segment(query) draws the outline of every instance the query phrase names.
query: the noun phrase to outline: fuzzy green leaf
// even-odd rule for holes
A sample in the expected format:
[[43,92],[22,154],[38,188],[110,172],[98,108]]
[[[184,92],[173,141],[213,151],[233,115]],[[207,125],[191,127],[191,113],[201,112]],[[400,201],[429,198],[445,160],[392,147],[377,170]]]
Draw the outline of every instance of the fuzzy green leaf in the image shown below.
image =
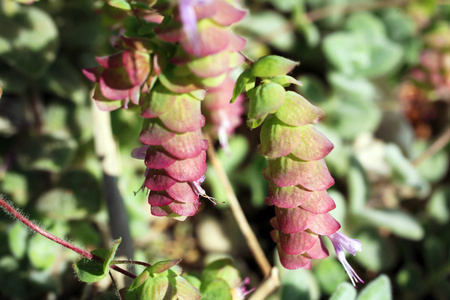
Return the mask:
[[330,300],[354,300],[356,297],[356,291],[354,287],[349,283],[348,282],[344,282],[337,286],[337,287],[333,294],[331,295]]
[[[326,293],[331,294],[340,286],[340,283],[347,280],[347,276],[341,264],[338,260],[334,259],[324,259],[319,262],[314,271],[314,272],[319,283],[322,288]],[[348,298],[342,298],[340,299],[351,300],[355,298],[356,294],[355,288],[349,283],[345,282],[347,286],[350,286],[355,293],[348,295]]]
[[109,267],[111,262],[114,258],[117,250],[122,240],[120,237],[119,239],[115,240],[114,240],[112,245],[111,250],[107,256],[103,258],[105,258],[105,260],[103,264],[104,272],[109,272]]
[[393,266],[396,261],[398,251],[392,241],[380,236],[379,232],[375,229],[371,228],[366,228],[354,234],[354,238],[358,239],[362,244],[363,250],[353,258],[369,270],[375,272],[380,272],[381,270],[385,270]]
[[[41,235],[35,235],[30,238],[28,245],[27,254],[29,259],[32,264],[35,268],[45,270],[51,268],[55,264],[57,260],[59,255],[61,255],[62,248],[55,246],[55,243]],[[67,233],[68,228],[66,223],[55,223],[50,227],[50,231],[55,235],[59,237],[64,238]]]
[[287,87],[293,84],[300,86],[302,86],[302,83],[293,77],[288,75],[285,75],[281,76],[276,76],[269,79],[266,79],[262,81],[265,82],[270,82],[279,84],[284,87]]
[[68,165],[75,154],[75,152],[77,145],[76,141],[69,136],[64,136],[61,134],[48,134],[37,137],[29,137],[21,139],[17,146],[16,159],[20,166],[25,169],[41,170],[53,172],[59,172]]
[[356,214],[364,209],[365,204],[368,197],[368,183],[362,166],[358,160],[353,157],[350,161],[350,166],[347,178],[348,190],[349,196],[348,194],[350,209],[352,213]]
[[19,259],[23,257],[27,250],[28,230],[21,222],[17,221],[16,221],[13,226],[9,229],[8,234],[8,241],[9,247],[11,251],[14,256],[15,257]]
[[109,0],[108,3],[110,5],[117,8],[124,10],[131,10],[131,6],[128,1],[124,0]]
[[251,80],[253,78],[254,80],[254,78],[251,74],[251,69],[246,69],[241,73],[236,82],[235,85],[233,92],[233,98],[231,99],[231,103],[233,103],[239,95],[243,92],[247,85]]
[[386,210],[364,209],[358,213],[357,217],[361,219],[362,222],[374,225],[375,226],[381,228],[389,229],[393,233],[406,239],[417,241],[422,239],[425,233],[423,228],[419,222],[412,216],[400,210]]
[[232,299],[232,296],[230,288],[226,282],[222,279],[218,278],[216,278],[209,281],[208,280],[208,284],[203,287],[203,284],[201,291],[202,299],[211,300],[217,299],[230,300]]
[[38,199],[35,208],[41,213],[54,220],[77,220],[85,218],[90,214],[94,214],[100,209],[101,203],[101,192],[96,179],[91,172],[79,170],[71,170],[73,171],[63,172],[58,186],[42,194]]
[[109,271],[109,267],[112,260],[113,260],[118,247],[121,241],[121,237],[118,240],[114,241],[112,247],[111,251],[104,249],[96,249],[93,251],[91,253],[103,259],[103,261],[91,259],[91,260],[84,258],[74,264],[74,268],[77,275],[80,280],[84,282],[96,282],[104,278],[108,275]]
[[[215,279],[219,278],[225,281],[228,285],[228,289],[235,286],[239,285],[240,281],[241,281],[238,270],[232,265],[232,261],[229,259],[221,259],[211,263],[206,267],[202,273],[202,283],[208,283],[215,280]],[[201,290],[204,290],[203,285]]]
[[146,269],[134,279],[131,285],[128,289],[129,291],[133,291],[134,290],[146,282],[146,281],[150,275],[150,274],[148,271],[148,269]]
[[389,278],[385,275],[381,275],[365,287],[358,296],[356,300],[391,300],[392,298],[391,284]]
[[435,220],[439,223],[444,225],[448,223],[450,219],[450,187],[438,187],[433,193],[427,205],[426,210],[429,216]]
[[178,276],[174,278],[169,278],[170,282],[171,282],[172,288],[174,291],[173,299],[199,300],[201,298],[201,294],[200,291],[193,286],[184,278],[180,276]]
[[[84,258],[74,264],[74,268],[77,275],[80,280],[87,283],[96,282],[106,277],[108,272],[104,273],[104,265],[102,261],[95,260],[91,260]],[[90,253],[103,258],[108,257],[109,251],[105,249],[96,249]]]
[[261,58],[252,65],[251,74],[256,77],[266,78],[271,77],[278,76],[282,76],[287,74],[296,66],[300,63],[285,58],[280,56],[273,55],[269,55]]

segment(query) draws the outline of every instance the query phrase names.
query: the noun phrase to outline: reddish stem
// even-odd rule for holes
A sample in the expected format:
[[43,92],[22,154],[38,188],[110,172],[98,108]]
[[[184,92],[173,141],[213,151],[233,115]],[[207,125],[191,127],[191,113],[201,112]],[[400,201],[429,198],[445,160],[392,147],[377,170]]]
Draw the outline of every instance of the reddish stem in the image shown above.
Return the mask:
[[135,279],[137,276],[119,267],[115,265],[110,265],[110,268],[119,272],[133,279]]
[[151,267],[151,265],[147,263],[139,261],[129,260],[113,260],[111,263],[115,265],[116,264],[133,264],[140,265],[148,267]]
[[[28,227],[34,231],[51,240],[69,249],[90,260],[96,260],[103,261],[104,259],[89,252],[75,246],[51,234],[35,224],[31,221],[26,218],[21,214],[9,203],[0,196],[0,205],[8,212],[14,217],[16,218]],[[115,265],[111,265],[110,268],[115,270],[125,275],[134,279],[137,276]]]
[[46,231],[29,220],[22,215],[16,210],[6,201],[0,197],[0,205],[2,206],[10,213],[16,218],[23,223],[28,227],[34,231],[55,242],[73,251],[86,258],[91,260],[94,255],[89,252],[79,248],[53,235]]

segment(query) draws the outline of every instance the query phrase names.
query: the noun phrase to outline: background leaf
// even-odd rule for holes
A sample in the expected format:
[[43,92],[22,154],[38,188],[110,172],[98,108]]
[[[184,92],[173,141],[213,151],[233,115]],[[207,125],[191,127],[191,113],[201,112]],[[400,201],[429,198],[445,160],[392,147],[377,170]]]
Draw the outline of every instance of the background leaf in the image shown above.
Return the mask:
[[0,21],[0,52],[1,58],[18,70],[31,78],[38,78],[43,74],[51,62],[55,59],[56,51],[58,47],[58,31],[51,17],[45,12],[33,6],[21,6],[17,13],[10,17],[1,16]]
[[358,296],[356,300],[388,300],[392,299],[392,295],[391,286],[389,278],[385,275],[380,275],[377,279],[373,281],[364,288]]

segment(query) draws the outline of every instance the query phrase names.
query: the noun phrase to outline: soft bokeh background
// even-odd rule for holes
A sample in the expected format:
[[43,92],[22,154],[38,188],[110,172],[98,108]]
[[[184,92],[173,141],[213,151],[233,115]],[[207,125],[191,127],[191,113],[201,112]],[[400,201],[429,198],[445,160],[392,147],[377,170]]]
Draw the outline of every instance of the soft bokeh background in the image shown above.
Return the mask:
[[[304,84],[296,90],[327,113],[318,127],[336,146],[326,160],[337,184],[329,191],[338,206],[333,214],[342,225],[344,233],[363,242],[363,251],[348,259],[367,285],[358,285],[359,299],[383,299],[391,288],[394,299],[447,299],[450,294],[450,225],[450,191],[448,170],[450,130],[450,2],[442,0],[391,1],[377,0],[255,0],[241,2],[250,13],[234,30],[248,39],[244,53],[253,60],[268,54],[278,54],[302,63],[292,74]],[[231,257],[243,277],[250,277],[251,286],[258,286],[262,276],[226,204],[214,205],[204,198],[198,215],[183,222],[151,216],[145,194],[138,191],[143,182],[144,164],[130,157],[131,149],[140,146],[138,139],[141,121],[133,111],[116,111],[111,114],[111,123],[119,154],[114,166],[120,170],[116,190],[104,179],[93,141],[94,132],[102,129],[93,125],[90,95],[91,83],[82,76],[81,69],[97,65],[93,57],[112,53],[111,40],[119,34],[122,22],[127,22],[125,12],[107,5],[105,1],[80,0],[76,1],[44,0],[27,6],[12,0],[0,0],[0,83],[4,92],[0,102],[0,191],[32,219],[54,234],[88,250],[109,246],[118,231],[109,225],[109,219],[119,225],[122,235],[129,230],[128,243],[122,243],[118,253],[146,261],[183,258],[181,265],[187,273],[199,273],[206,263],[220,257]],[[92,285],[81,284],[75,277],[71,266],[78,256],[35,234],[4,214],[0,214],[0,299],[116,299],[114,287],[108,279]],[[266,160],[257,154],[259,132],[242,126],[230,141],[231,157],[219,151],[219,155],[251,225],[270,260],[278,265],[269,232],[274,209],[263,204],[268,186],[262,175]],[[315,262],[311,271],[281,271],[282,286],[270,299],[327,299],[347,277],[339,262],[332,257]],[[223,187],[213,169],[209,167],[204,188],[221,203],[227,201]],[[103,195],[111,193],[123,199],[129,223],[121,223],[122,210],[108,209]],[[431,144],[437,140],[441,141],[436,153],[428,152]]]

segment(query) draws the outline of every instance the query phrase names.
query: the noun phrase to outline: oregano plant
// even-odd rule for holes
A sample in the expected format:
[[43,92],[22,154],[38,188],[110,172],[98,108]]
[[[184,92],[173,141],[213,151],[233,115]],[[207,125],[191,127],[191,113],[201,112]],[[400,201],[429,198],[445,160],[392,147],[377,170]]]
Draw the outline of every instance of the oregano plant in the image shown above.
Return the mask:
[[[269,299],[275,292],[283,300],[297,295],[318,299],[317,285],[334,299],[391,299],[391,281],[384,274],[372,281],[375,273],[387,270],[398,255],[385,240],[393,234],[416,241],[424,237],[423,226],[405,211],[397,208],[399,201],[383,194],[380,201],[365,202],[372,194],[367,186],[371,180],[382,186],[388,173],[404,185],[384,189],[400,194],[424,197],[431,189],[415,168],[429,157],[409,162],[407,147],[378,143],[373,132],[381,117],[372,100],[377,99],[375,91],[385,83],[379,78],[399,68],[403,51],[400,45],[414,36],[398,30],[388,36],[383,26],[408,21],[390,13],[356,13],[346,21],[338,15],[392,6],[388,4],[339,9],[311,1],[285,1],[269,0],[247,7],[251,1],[225,0],[123,0],[95,1],[89,5],[94,13],[91,21],[105,27],[97,40],[82,30],[59,39],[57,26],[77,27],[64,21],[63,5],[33,1],[3,0],[0,4],[0,49],[0,70],[26,76],[23,82],[0,76],[0,99],[19,90],[20,96],[11,111],[25,111],[23,118],[4,119],[0,110],[0,133],[13,136],[24,127],[34,128],[32,132],[11,140],[0,136],[0,142],[5,142],[0,164],[0,203],[6,213],[30,229],[80,256],[72,265],[76,278],[90,287],[110,276],[116,298],[122,299]],[[193,227],[209,226],[213,234],[199,238],[199,244],[214,244],[224,235],[240,230],[252,260],[242,269],[242,249],[233,240],[228,255],[209,256],[198,250],[193,256],[202,257],[201,265],[183,260],[187,247],[197,247],[195,238],[182,240],[187,246],[181,251],[172,251],[173,244],[165,244],[159,254],[151,247],[134,255],[131,238],[117,236],[111,224],[129,231],[151,245],[157,239],[151,234],[192,221],[194,225],[171,233],[175,239],[183,235],[201,236]],[[439,99],[447,97],[448,41],[440,34],[449,32],[447,25],[440,24],[428,33],[428,50],[421,57],[424,66],[412,70],[407,87],[417,83],[415,90]],[[305,55],[306,69],[330,68],[330,72],[320,78],[296,76],[304,66],[285,49],[292,47],[282,36],[297,31],[312,50]],[[9,238],[19,240],[18,246],[10,240],[11,256],[0,257],[0,277],[3,269],[18,269],[26,251],[34,246],[19,227],[5,228]],[[444,212],[446,189],[440,187],[425,210],[441,225],[448,219]],[[255,219],[251,225],[242,207],[249,207],[247,200],[256,189],[263,195],[259,202],[269,208],[251,216]],[[119,163],[112,134],[119,130],[129,143],[126,156],[120,157],[122,172],[110,173]],[[405,264],[396,282],[411,287],[417,269],[415,264]],[[91,162],[92,139],[102,166],[96,175],[76,169]],[[431,16],[431,8],[413,0],[411,5],[400,3],[410,15],[423,14],[421,20]],[[135,199],[142,196],[147,203],[145,212],[139,200],[123,205],[120,193],[131,181]],[[85,238],[88,251],[67,239],[79,229],[102,232],[92,237],[79,233]],[[105,214],[98,201],[100,177],[105,196],[118,196],[105,201],[111,228],[104,229]],[[378,147],[371,157],[375,163],[364,161],[358,149],[371,143]],[[75,86],[84,80],[90,84],[91,94],[85,104]],[[226,217],[204,218],[203,210],[212,210],[215,217],[229,207],[234,220],[231,226]],[[346,253],[358,255],[354,260],[372,272],[362,273],[347,262]],[[48,230],[24,215],[28,210],[39,219],[47,217]],[[342,118],[341,106],[356,115],[354,126]],[[389,256],[385,265],[369,256],[384,251]],[[76,44],[68,57],[54,58],[72,42]],[[424,247],[444,249],[440,239],[430,239]],[[70,98],[70,104],[41,98],[47,95]],[[94,115],[103,114],[105,122],[88,122],[92,108]],[[349,206],[335,186],[335,176],[338,188],[347,187]],[[9,26],[27,38],[14,37],[4,29]],[[260,15],[252,12],[262,7],[274,10]],[[341,23],[340,32],[328,34],[328,29]],[[127,213],[142,220],[137,225],[127,219]],[[449,267],[445,265],[436,277],[445,278]],[[15,164],[13,176],[2,182],[4,176]],[[127,278],[124,285],[115,279],[118,272]],[[132,250],[125,259],[119,254],[124,247]],[[342,159],[331,158],[336,145]],[[320,33],[325,34],[323,48],[319,52]],[[407,66],[414,64],[413,54],[408,52]],[[78,54],[76,67],[71,66],[73,52]],[[371,281],[358,295],[356,291],[365,281]],[[60,237],[49,232],[61,225]],[[342,283],[345,270],[352,284]],[[337,261],[327,257],[333,247]],[[21,293],[6,291],[14,300]],[[101,143],[110,152],[97,152]],[[263,236],[264,229],[272,244],[268,245]],[[426,297],[431,293],[425,287],[420,295]],[[442,168],[432,181],[446,173]],[[440,158],[436,165],[445,165],[445,158]],[[388,60],[386,48],[395,54]],[[86,133],[88,128],[96,132],[94,137]],[[252,150],[260,156],[248,159]],[[444,146],[448,134],[438,141]],[[40,26],[46,29],[39,39]],[[28,254],[33,263],[37,254]],[[426,257],[429,266],[436,262]],[[59,130],[63,123],[69,129]]]

